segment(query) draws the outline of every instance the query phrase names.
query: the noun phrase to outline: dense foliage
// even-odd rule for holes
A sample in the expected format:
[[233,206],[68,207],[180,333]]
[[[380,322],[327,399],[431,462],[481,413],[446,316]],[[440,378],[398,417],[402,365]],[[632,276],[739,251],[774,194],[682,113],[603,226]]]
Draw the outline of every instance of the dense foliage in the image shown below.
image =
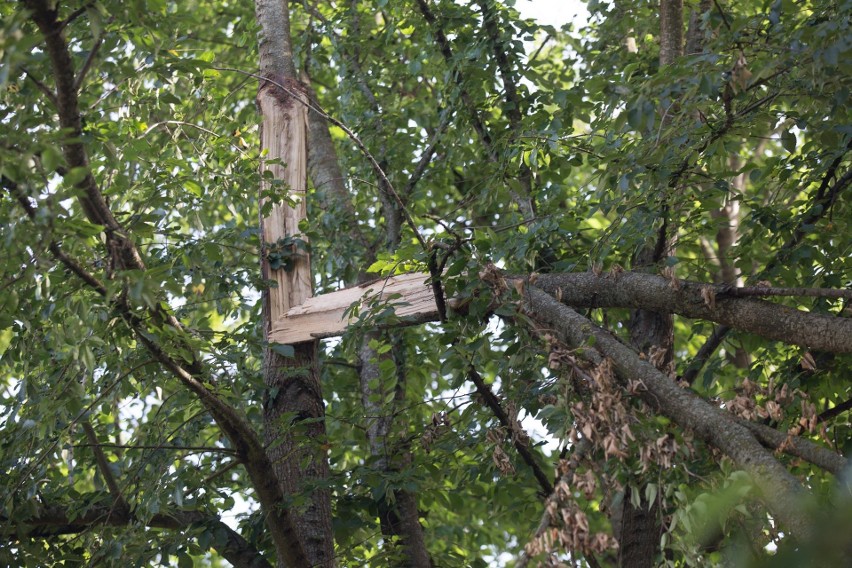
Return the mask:
[[[342,339],[324,342],[320,357],[327,439],[316,440],[328,453],[332,494],[335,548],[340,566],[393,565],[398,552],[383,536],[377,505],[404,491],[416,495],[428,550],[435,566],[514,565],[526,549],[536,562],[617,563],[614,511],[652,502],[658,563],[704,566],[714,562],[833,561],[850,545],[848,476],[776,447],[775,456],[808,490],[797,506],[816,529],[796,545],[767,513],[766,502],[794,497],[764,494],[761,481],[665,411],[665,401],[640,400],[641,385],[620,382],[606,361],[594,365],[520,301],[525,289],[503,276],[589,273],[613,281],[633,270],[665,277],[675,292],[691,281],[724,286],[703,289],[703,305],[713,312],[731,287],[833,289],[767,298],[798,310],[849,319],[852,260],[850,74],[852,1],[754,0],[687,5],[683,21],[686,53],[670,64],[660,65],[658,5],[642,1],[590,2],[591,22],[582,29],[558,29],[520,18],[510,2],[392,1],[306,2],[290,5],[294,61],[324,111],[351,129],[383,169],[416,227],[416,235],[359,147],[339,126],[329,125],[351,206],[324,184],[311,189],[307,224],[317,295],[364,279],[444,264],[443,293],[463,300],[445,321],[373,333],[376,324],[394,324],[392,310],[367,311]],[[276,554],[240,452],[224,435],[200,397],[174,376],[152,345],[176,361],[205,363],[210,391],[263,430],[264,382],[259,229],[261,182],[257,110],[257,25],[252,4],[224,0],[59,2],[58,15],[78,84],[82,134],[71,142],[53,56],[31,15],[39,1],[0,5],[0,173],[0,473],[0,563],[14,565],[223,565],[221,550],[236,536],[272,561]],[[720,328],[720,319],[675,316],[673,362],[658,367],[673,380],[726,412],[849,455],[852,343],[833,351],[809,348],[795,338]],[[89,218],[81,194],[89,172],[145,268],[133,268],[109,245],[116,233]],[[632,302],[576,306],[593,322],[628,341]],[[389,457],[371,455],[366,390],[390,416]],[[378,354],[378,379],[361,390],[359,349],[366,343]],[[661,255],[641,267],[636,254],[663,231]],[[69,142],[83,143],[89,167],[69,163]],[[70,259],[99,282],[100,290],[62,259]],[[284,202],[286,192],[274,185],[268,202]],[[294,494],[287,505],[298,510],[305,498]],[[171,313],[183,328],[166,325]]]

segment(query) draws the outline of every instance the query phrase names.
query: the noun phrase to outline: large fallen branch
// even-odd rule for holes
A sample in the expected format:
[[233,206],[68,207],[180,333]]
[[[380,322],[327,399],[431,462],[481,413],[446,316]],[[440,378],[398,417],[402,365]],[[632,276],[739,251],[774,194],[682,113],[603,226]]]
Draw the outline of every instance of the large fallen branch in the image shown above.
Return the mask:
[[795,538],[807,538],[811,531],[810,521],[800,501],[808,494],[799,482],[756,438],[749,429],[740,424],[730,415],[702,399],[689,390],[682,388],[616,338],[539,288],[528,285],[519,280],[516,284],[523,287],[522,307],[526,315],[571,347],[581,348],[582,356],[599,365],[605,357],[611,361],[620,382],[625,386],[629,380],[641,382],[640,397],[654,410],[668,417],[681,427],[693,431],[697,437],[719,449],[739,467],[750,474],[759,488],[762,499],[769,511]]

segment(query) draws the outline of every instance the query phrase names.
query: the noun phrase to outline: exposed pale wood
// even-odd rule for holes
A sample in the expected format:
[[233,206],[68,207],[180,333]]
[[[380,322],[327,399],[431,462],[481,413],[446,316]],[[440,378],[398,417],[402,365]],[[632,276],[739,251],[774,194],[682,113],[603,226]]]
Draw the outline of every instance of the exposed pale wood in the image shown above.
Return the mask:
[[275,321],[269,334],[269,341],[286,344],[295,343],[312,339],[341,335],[356,318],[347,317],[346,311],[354,304],[366,307],[377,299],[386,300],[394,294],[400,294],[399,298],[387,301],[395,308],[395,314],[409,323],[420,323],[439,319],[432,288],[428,281],[429,275],[421,273],[414,273],[391,277],[311,298],[303,303],[288,310],[284,316]]
[[[291,94],[298,95],[301,101],[283,97],[270,85],[258,92],[258,103],[262,112],[262,148],[268,151],[266,155],[279,157],[284,164],[267,164],[275,179],[284,180],[290,197],[299,201],[294,208],[284,204],[274,206],[268,217],[261,219],[262,235],[265,243],[273,244],[287,236],[297,236],[302,239],[307,239],[299,230],[299,222],[306,217],[307,121],[306,97],[294,89]],[[269,322],[276,322],[292,307],[300,304],[312,296],[312,285],[309,254],[299,250],[291,271],[270,269],[265,258],[263,262],[263,273],[265,278],[276,281],[278,286],[269,290]]]

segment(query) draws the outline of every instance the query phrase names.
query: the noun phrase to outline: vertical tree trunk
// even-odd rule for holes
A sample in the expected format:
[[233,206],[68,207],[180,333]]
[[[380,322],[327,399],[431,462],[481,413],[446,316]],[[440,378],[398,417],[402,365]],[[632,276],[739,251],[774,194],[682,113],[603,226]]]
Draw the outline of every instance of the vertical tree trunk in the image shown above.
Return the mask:
[[[628,494],[624,496],[619,527],[616,531],[619,535],[619,566],[626,568],[643,568],[652,566],[656,563],[662,529],[656,503],[648,503],[644,497],[644,486],[639,486],[640,496],[639,507],[634,507]],[[671,314],[635,309],[629,323],[631,342],[634,348],[649,355],[661,370],[668,371],[673,359],[673,319]],[[670,65],[683,54],[683,0],[661,0],[660,11],[660,67]],[[669,209],[665,201],[661,210],[662,224],[659,234],[651,236],[634,258],[634,268],[651,266],[657,263],[667,254],[674,241],[672,235],[667,234]],[[670,120],[671,114],[665,116]]]
[[683,55],[684,44],[683,21],[683,0],[661,0],[660,7],[660,65],[664,66],[672,64],[677,58]]
[[[404,404],[406,369],[405,371],[404,345],[396,332],[376,332],[366,333],[359,353],[360,365],[361,396],[367,419],[367,435],[371,453],[376,459],[374,466],[377,470],[390,473],[402,470],[410,466],[410,455],[407,448],[392,442],[393,424],[398,417],[397,410]],[[383,536],[398,538],[405,566],[416,568],[430,568],[432,565],[419,519],[419,514],[416,495],[401,489],[389,494],[380,495],[378,504],[380,525]],[[393,360],[396,368],[395,384],[381,375],[380,362],[388,359]],[[381,340],[392,341],[392,349],[387,353],[380,355],[370,345],[371,340]],[[392,403],[385,403],[391,397]]]
[[[285,0],[256,0],[256,15],[261,28],[260,47],[260,69],[262,77],[257,94],[257,102],[262,115],[261,145],[267,159],[279,159],[283,164],[270,164],[268,168],[298,203],[293,207],[284,204],[274,206],[269,216],[261,220],[264,249],[262,268],[264,278],[278,284],[263,293],[264,328],[267,334],[272,323],[292,306],[300,304],[310,297],[312,290],[309,255],[299,248],[283,245],[282,239],[289,237],[302,238],[297,225],[306,216],[307,154],[307,96],[296,78],[289,33],[289,16]],[[286,357],[270,349],[265,350],[264,376],[268,391],[264,401],[264,417],[267,451],[273,464],[273,472],[286,495],[291,496],[297,534],[311,566],[334,566],[330,493],[317,482],[328,476],[328,465],[324,442],[325,437],[324,408],[316,359],[317,341],[293,345],[294,357]],[[292,257],[288,268],[271,269],[268,256],[269,252]]]

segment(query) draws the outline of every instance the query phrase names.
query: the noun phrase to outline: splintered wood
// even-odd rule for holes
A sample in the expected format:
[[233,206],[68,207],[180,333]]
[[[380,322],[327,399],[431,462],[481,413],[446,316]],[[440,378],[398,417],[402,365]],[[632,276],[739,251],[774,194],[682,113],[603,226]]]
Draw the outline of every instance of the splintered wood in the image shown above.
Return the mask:
[[292,307],[282,316],[274,320],[268,338],[270,342],[289,344],[315,339],[341,335],[355,318],[349,317],[346,312],[354,304],[360,304],[365,309],[374,304],[377,300],[381,302],[398,294],[398,298],[389,300],[388,304],[394,307],[396,316],[402,319],[401,325],[421,323],[436,320],[438,316],[433,291],[428,281],[429,275],[421,273],[415,273],[391,277],[307,299],[304,303]]
[[[266,256],[262,261],[263,277],[278,284],[269,288],[267,340],[272,343],[293,344],[342,334],[353,320],[348,311],[355,304],[362,315],[384,301],[393,306],[395,315],[402,320],[393,325],[409,325],[437,319],[437,309],[428,275],[419,273],[396,276],[312,298],[312,283],[309,254],[293,250],[293,264],[286,269],[272,269]],[[299,230],[299,222],[306,217],[307,149],[307,99],[296,82],[287,82],[286,97],[273,82],[268,82],[259,89],[258,100],[263,116],[261,143],[266,156],[279,158],[280,162],[264,164],[276,179],[283,181],[289,196],[297,202],[293,207],[283,204],[273,206],[269,215],[261,220],[262,235],[266,252],[287,237],[296,237],[306,240]]]
[[[290,236],[306,239],[299,230],[299,222],[306,217],[307,141],[307,99],[301,92],[293,91],[289,99],[274,92],[278,87],[268,83],[259,91],[258,100],[263,118],[261,137],[261,145],[267,156],[280,158],[281,163],[264,164],[277,179],[283,180],[290,196],[298,202],[295,207],[283,204],[273,206],[269,216],[261,219],[263,242],[274,246],[280,239]],[[268,318],[271,328],[292,307],[299,305],[312,296],[312,286],[309,254],[300,251],[294,255],[292,269],[288,271],[282,269],[272,270],[264,257],[262,265],[264,278],[276,281],[278,286],[269,289]]]

